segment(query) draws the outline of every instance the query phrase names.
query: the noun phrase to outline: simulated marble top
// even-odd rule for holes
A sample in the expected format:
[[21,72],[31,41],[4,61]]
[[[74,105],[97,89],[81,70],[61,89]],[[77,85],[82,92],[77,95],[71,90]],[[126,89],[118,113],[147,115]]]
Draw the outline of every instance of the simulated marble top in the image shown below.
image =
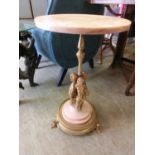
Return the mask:
[[121,32],[128,31],[130,27],[131,23],[132,22],[126,19],[115,17],[99,15],[78,14],[52,14],[54,15],[50,15],[40,16],[35,18],[35,22],[36,26],[42,29],[49,31],[62,33],[75,34],[102,34]]

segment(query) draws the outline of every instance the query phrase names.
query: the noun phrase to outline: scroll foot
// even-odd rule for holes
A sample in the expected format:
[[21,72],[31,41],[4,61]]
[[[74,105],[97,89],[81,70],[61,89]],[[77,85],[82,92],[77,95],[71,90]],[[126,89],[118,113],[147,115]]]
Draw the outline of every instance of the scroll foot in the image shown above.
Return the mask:
[[56,128],[57,128],[58,121],[53,121],[51,125],[51,129]]
[[100,123],[97,123],[96,127],[96,131],[97,133],[101,133],[103,129]]

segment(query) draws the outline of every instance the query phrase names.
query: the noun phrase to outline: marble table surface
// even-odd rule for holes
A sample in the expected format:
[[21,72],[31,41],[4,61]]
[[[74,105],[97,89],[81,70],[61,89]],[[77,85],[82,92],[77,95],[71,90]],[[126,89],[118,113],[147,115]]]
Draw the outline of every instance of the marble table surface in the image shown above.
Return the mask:
[[36,26],[42,29],[49,31],[62,33],[75,34],[103,34],[108,33],[121,32],[128,31],[130,27],[131,23],[132,22],[126,19],[115,17],[99,15],[78,14],[77,14],[56,14],[52,15],[40,16],[35,18],[35,22]]

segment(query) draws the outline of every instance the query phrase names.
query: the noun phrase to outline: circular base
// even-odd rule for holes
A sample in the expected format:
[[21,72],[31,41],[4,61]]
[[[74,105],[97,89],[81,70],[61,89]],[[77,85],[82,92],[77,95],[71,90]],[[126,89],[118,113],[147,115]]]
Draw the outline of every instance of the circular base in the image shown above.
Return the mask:
[[63,111],[64,111],[65,104],[69,104],[68,103],[69,100],[67,99],[68,100],[64,101],[62,105],[61,105],[57,114],[57,121],[60,123],[58,124],[61,130],[68,134],[73,135],[83,135],[92,131],[96,128],[97,123],[96,119],[96,115],[94,107],[87,101],[84,101],[91,107],[91,111],[90,116],[88,120],[85,121],[87,122],[82,122],[81,124],[79,123],[74,123],[70,121],[65,119],[63,115]]
[[70,100],[68,100],[64,103],[66,104],[63,104],[62,109],[62,115],[64,119],[68,122],[72,124],[83,124],[88,121],[91,117],[91,116],[93,109],[91,105],[90,105],[88,101],[85,100],[83,103],[83,105],[80,111],[76,109],[78,108],[76,108],[74,103],[73,105]]

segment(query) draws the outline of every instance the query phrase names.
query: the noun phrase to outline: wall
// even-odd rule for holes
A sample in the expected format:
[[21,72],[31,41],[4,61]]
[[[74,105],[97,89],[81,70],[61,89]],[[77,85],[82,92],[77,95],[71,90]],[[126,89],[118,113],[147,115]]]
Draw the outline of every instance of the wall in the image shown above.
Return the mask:
[[47,7],[48,1],[49,0],[19,0],[19,18],[22,19],[30,19],[40,15],[44,15]]

